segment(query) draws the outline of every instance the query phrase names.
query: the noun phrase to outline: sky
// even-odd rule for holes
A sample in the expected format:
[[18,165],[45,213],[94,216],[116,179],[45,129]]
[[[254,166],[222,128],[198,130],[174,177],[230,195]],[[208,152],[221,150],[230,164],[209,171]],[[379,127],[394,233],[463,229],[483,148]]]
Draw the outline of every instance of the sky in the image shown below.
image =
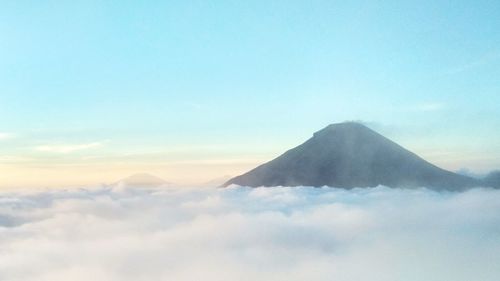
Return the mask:
[[20,1],[0,1],[0,187],[90,185],[112,182],[137,172],[153,173],[169,181],[187,184],[207,181],[227,175],[236,175],[273,158],[306,140],[328,124],[351,120],[358,120],[443,168],[451,170],[466,169],[478,173],[500,168],[500,33],[500,1],[368,1]]

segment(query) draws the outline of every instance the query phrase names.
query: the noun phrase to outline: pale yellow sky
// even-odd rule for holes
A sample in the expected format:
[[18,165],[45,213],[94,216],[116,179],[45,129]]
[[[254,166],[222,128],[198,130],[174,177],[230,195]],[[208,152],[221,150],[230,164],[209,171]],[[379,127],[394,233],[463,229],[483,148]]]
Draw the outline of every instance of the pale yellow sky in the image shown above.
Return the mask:
[[255,162],[241,162],[237,163],[206,163],[166,164],[108,164],[86,165],[77,164],[73,165],[50,165],[46,166],[40,165],[19,166],[15,165],[0,165],[2,172],[0,175],[0,188],[13,187],[57,187],[80,186],[104,184],[109,184],[136,173],[150,173],[162,178],[169,182],[182,185],[201,184],[226,175],[238,175],[254,167],[259,164]]
[[2,143],[9,145],[4,147],[4,152],[0,154],[0,188],[25,187],[61,187],[109,184],[137,173],[147,173],[152,174],[174,184],[183,185],[199,185],[226,176],[235,176],[243,173],[279,155],[270,150],[283,151],[287,149],[272,144],[267,147],[262,147],[258,144],[212,145],[208,144],[201,146],[192,145],[166,146],[137,145],[124,147],[118,143],[108,141],[83,143],[83,142],[60,143],[39,145],[24,145],[18,141],[23,139],[18,137]]

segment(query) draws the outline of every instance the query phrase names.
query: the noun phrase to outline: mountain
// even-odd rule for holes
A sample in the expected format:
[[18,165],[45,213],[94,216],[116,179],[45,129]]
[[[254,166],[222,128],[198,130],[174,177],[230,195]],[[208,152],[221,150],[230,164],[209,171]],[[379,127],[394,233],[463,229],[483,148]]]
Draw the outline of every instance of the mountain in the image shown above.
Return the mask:
[[221,177],[213,179],[209,181],[195,185],[198,187],[217,187],[222,185],[232,178],[232,176],[231,176],[226,175]]
[[254,169],[242,175],[233,178],[223,185],[227,186],[233,184],[252,187],[267,186],[325,186],[346,188],[361,187],[371,187],[382,185],[393,187],[426,187],[438,190],[461,190],[483,184],[480,180],[446,171],[428,162],[397,144],[365,126],[354,122],[346,122],[330,125],[317,132],[306,142],[286,152],[277,158]]
[[144,173],[139,173],[130,176],[121,180],[113,185],[127,187],[132,187],[132,188],[136,187],[141,188],[139,187],[148,188],[155,187],[168,186],[172,184],[156,176],[150,174]]
[[488,186],[496,188],[500,188],[500,171],[493,171],[486,176],[484,180],[485,184]]

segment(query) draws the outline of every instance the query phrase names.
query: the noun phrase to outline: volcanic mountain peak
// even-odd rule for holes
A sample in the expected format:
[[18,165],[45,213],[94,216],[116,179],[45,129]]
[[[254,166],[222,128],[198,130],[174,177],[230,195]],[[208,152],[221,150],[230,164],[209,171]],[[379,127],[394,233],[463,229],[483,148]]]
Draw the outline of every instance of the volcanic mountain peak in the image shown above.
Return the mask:
[[436,189],[461,189],[481,184],[477,180],[441,169],[433,165],[376,132],[361,124],[353,122],[345,122],[330,125],[314,134],[309,140],[275,159],[258,167],[247,173],[229,180],[225,185],[235,184],[255,187],[260,186],[295,186],[299,185],[312,186],[328,186],[348,188],[384,185],[392,187],[410,187],[423,186]]
[[314,136],[319,136],[328,134],[343,133],[341,134],[350,133],[360,133],[370,131],[372,130],[360,123],[355,122],[351,121],[346,121],[346,122],[331,124],[327,126],[321,130],[315,133],[314,132]]

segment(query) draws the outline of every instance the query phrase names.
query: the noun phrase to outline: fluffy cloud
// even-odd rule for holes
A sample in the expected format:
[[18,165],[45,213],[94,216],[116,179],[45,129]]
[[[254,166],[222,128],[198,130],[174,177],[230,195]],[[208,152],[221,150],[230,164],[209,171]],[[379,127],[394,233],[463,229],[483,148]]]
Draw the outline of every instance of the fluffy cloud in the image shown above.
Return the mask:
[[0,197],[0,280],[6,281],[29,280],[44,281],[73,280],[137,281],[146,280],[322,280],[455,280],[497,280],[500,276],[500,190],[476,189],[461,193],[442,193],[426,190],[402,190],[380,187],[372,189],[341,190],[326,188],[271,188],[185,189],[175,188],[149,189],[97,188],[74,190],[49,190],[41,192],[3,192]]

